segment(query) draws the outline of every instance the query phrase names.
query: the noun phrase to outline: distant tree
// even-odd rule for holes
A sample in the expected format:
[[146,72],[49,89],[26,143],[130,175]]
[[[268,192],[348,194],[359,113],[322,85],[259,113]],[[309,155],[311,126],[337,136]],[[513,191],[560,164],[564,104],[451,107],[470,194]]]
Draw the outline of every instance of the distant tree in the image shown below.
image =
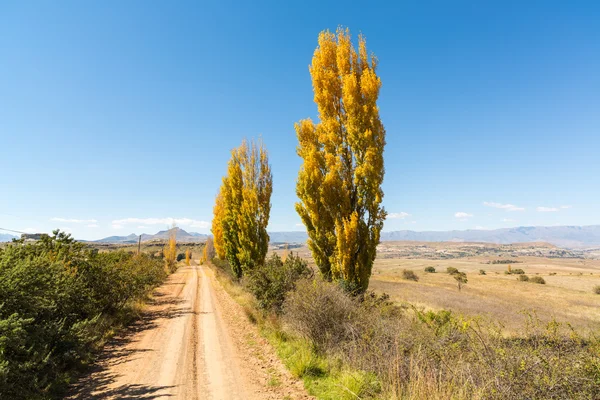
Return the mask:
[[425,272],[430,273],[435,273],[436,271],[436,270],[433,266],[429,266],[424,269]]
[[544,279],[542,277],[538,276],[534,276],[529,279],[530,282],[540,284],[544,284],[546,283]]
[[454,267],[447,267],[447,273],[452,275],[453,274],[457,273],[458,271],[459,270]]
[[339,28],[336,34],[326,31],[320,33],[317,48],[314,53],[310,70],[314,92],[314,99],[318,110],[319,124],[307,119],[294,124],[299,143],[297,151],[303,162],[297,181],[296,191],[300,200],[296,205],[296,209],[306,227],[309,238],[308,245],[321,274],[327,279],[340,280],[346,289],[362,292],[367,289],[386,213],[381,204],[384,195],[381,186],[384,175],[384,162],[385,130],[380,118],[377,103],[381,82],[376,73],[377,59],[368,53],[365,39],[361,34],[358,41],[358,50],[352,45],[350,31]]
[[411,270],[405,269],[402,271],[402,275],[403,279],[407,280],[418,281],[419,279],[417,275]]
[[169,231],[169,239],[167,244],[164,248],[163,251],[165,262],[165,267],[168,273],[175,271],[176,267],[177,249],[177,245],[176,240],[177,230],[175,224]]
[[457,282],[459,291],[461,291],[462,285],[467,284],[467,282],[468,282],[466,273],[460,271],[453,274],[452,275]]

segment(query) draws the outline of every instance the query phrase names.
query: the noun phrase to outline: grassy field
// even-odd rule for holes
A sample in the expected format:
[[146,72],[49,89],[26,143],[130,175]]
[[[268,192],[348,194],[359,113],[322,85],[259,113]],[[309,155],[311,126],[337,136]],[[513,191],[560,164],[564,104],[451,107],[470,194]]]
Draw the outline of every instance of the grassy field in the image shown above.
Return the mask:
[[[389,294],[392,300],[401,303],[408,303],[427,310],[449,309],[469,316],[480,317],[502,324],[509,331],[522,329],[527,319],[525,313],[534,311],[543,321],[555,317],[557,321],[568,323],[583,331],[600,328],[600,296],[592,292],[593,287],[600,284],[600,259],[592,252],[562,253],[561,249],[545,244],[494,245],[489,244],[392,242],[385,242],[380,247],[370,283],[370,289]],[[545,285],[518,281],[518,275],[505,275],[508,265],[513,269],[520,268],[530,277],[539,276],[545,280]],[[456,280],[445,271],[449,266],[467,274],[468,282],[459,292]],[[403,279],[403,269],[414,271],[418,277],[418,282]],[[311,254],[306,247],[292,250],[309,259]],[[436,269],[436,273],[427,273],[423,270],[430,265]],[[491,264],[495,261],[510,262],[509,264]],[[486,275],[480,275],[481,268],[486,271]]]

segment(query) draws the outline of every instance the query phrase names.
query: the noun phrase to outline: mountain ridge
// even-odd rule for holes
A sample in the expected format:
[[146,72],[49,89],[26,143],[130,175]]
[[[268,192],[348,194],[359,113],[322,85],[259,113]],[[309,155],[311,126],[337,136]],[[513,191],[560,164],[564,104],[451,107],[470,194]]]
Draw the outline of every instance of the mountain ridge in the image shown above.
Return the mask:
[[0,242],[8,242],[12,241],[13,238],[17,238],[16,236],[9,234],[4,234],[0,233]]
[[[476,229],[443,231],[416,231],[410,230],[388,231],[381,233],[381,241],[410,241],[433,242],[484,242],[500,244],[536,242],[546,242],[560,247],[573,248],[579,248],[600,246],[600,225],[588,225],[586,226],[522,226],[489,230]],[[308,237],[305,231],[289,231],[287,232],[269,232],[271,243],[305,243]],[[206,240],[210,235],[193,232],[188,232],[178,227],[177,240],[181,242],[198,242]],[[133,243],[138,241],[138,235],[132,234],[127,236],[113,236],[94,241],[98,243]],[[166,240],[169,236],[169,229],[152,234],[142,234],[142,241],[159,240]]]
[[[433,242],[484,242],[500,244],[537,242],[546,242],[560,247],[573,248],[579,248],[600,246],[600,225],[588,225],[586,226],[523,226],[490,230],[477,229],[442,231],[416,231],[410,230],[386,231],[381,233],[381,241],[410,241]],[[300,243],[306,240],[307,236],[305,232],[293,231],[289,232],[269,232],[271,242],[280,243]]]

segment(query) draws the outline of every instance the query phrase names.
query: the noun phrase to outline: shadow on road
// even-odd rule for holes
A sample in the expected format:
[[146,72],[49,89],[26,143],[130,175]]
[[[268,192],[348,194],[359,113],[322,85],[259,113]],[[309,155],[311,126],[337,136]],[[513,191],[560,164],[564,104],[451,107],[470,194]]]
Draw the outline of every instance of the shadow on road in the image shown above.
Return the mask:
[[[122,331],[116,336],[109,340],[97,357],[95,363],[86,369],[76,383],[72,385],[65,398],[82,400],[86,399],[153,399],[161,397],[170,397],[167,391],[174,386],[155,386],[132,383],[115,387],[113,386],[119,375],[110,371],[112,366],[132,361],[143,354],[154,350],[135,348],[129,344],[135,343],[137,335],[143,332],[157,327],[161,320],[178,318],[195,312],[188,306],[184,306],[185,300],[178,297],[184,285],[179,283],[167,283],[161,287],[160,291],[155,292],[152,299],[147,302],[148,307],[136,321]],[[181,290],[174,287],[182,286]]]

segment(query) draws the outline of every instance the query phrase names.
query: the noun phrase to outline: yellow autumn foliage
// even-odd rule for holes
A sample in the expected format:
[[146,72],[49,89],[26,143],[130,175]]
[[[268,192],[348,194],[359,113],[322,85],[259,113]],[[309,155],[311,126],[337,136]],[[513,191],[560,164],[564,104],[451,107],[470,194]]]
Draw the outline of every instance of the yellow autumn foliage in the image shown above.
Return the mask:
[[166,270],[170,273],[175,271],[176,267],[177,253],[177,249],[176,238],[177,230],[175,226],[170,229],[169,236],[169,240],[167,244],[163,249],[163,253],[165,261],[165,266]]
[[227,175],[223,178],[222,183],[214,210],[213,221],[213,230],[215,248],[220,258],[226,258],[231,266],[234,274],[240,278],[244,270],[249,270],[263,263],[268,249],[269,237],[266,230],[268,224],[271,206],[270,201],[272,190],[272,176],[270,166],[268,162],[268,154],[262,142],[249,144],[245,139],[239,147],[232,150],[232,155],[228,165]]
[[225,251],[223,235],[222,222],[224,216],[225,208],[224,210],[223,197],[220,191],[215,200],[215,204],[213,210],[213,215],[212,226],[211,230],[214,238],[213,242],[215,251],[217,255],[220,259],[225,259]]
[[321,32],[318,39],[318,45],[309,68],[314,90],[314,100],[317,105],[319,122],[315,123],[310,119],[300,120],[295,126],[299,144],[297,151],[303,162],[298,178],[296,190],[300,201],[296,203],[296,209],[306,227],[309,237],[308,243],[316,263],[323,275],[329,279],[342,280],[353,290],[363,291],[367,289],[386,213],[381,204],[383,193],[381,186],[384,175],[383,155],[385,143],[385,129],[380,120],[377,102],[382,82],[376,73],[377,61],[374,55],[368,55],[365,38],[361,35],[358,40],[358,50],[353,47],[349,30],[339,28],[335,34],[328,31]]

